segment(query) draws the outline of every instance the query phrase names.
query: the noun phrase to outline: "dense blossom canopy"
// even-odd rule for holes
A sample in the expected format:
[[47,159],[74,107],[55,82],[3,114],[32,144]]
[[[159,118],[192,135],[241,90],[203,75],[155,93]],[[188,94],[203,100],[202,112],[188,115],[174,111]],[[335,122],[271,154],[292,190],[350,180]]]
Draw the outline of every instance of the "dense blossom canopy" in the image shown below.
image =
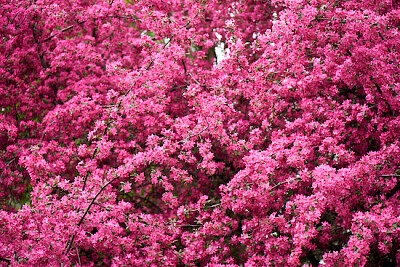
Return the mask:
[[0,0],[0,265],[9,266],[377,266],[400,266],[400,4],[393,0],[82,0]]

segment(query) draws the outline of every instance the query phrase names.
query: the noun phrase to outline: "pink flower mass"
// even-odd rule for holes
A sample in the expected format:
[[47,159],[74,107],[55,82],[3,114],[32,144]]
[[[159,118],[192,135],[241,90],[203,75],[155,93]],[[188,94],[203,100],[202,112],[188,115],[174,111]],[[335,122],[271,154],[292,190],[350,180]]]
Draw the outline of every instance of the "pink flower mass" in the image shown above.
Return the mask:
[[392,0],[22,0],[0,0],[0,266],[351,266],[400,266],[400,2]]

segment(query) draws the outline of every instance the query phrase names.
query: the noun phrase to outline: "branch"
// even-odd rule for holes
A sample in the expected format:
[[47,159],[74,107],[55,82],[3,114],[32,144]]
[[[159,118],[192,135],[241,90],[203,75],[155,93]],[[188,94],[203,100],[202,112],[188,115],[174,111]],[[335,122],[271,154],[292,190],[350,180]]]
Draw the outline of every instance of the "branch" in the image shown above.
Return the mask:
[[110,184],[119,178],[120,177],[117,177],[115,178],[104,185],[95,196],[92,200],[91,202],[84,213],[79,222],[77,225],[78,226],[80,226],[82,223],[89,210],[94,203],[95,201],[104,189]]
[[176,225],[179,227],[200,227],[203,225],[199,224],[195,225],[191,224],[185,224],[181,225]]
[[162,49],[163,51],[165,49],[168,44],[169,44],[172,39],[173,39],[174,35],[172,35],[170,39],[169,37],[168,40],[164,45]]
[[[88,207],[86,209],[80,220],[77,225],[79,227],[82,223],[84,219],[88,213],[91,207],[94,203],[95,201],[105,188],[110,184],[119,178],[120,177],[117,177],[108,182],[103,186],[101,188],[92,200]],[[68,242],[66,248],[65,254],[67,254],[70,250],[72,247],[73,242],[76,235],[75,233]],[[64,255],[64,252],[63,253]]]
[[106,17],[113,18],[128,19],[130,19],[135,20],[140,22],[142,21],[141,19],[127,16],[110,15],[109,15]]
[[182,57],[182,64],[184,68],[185,77],[187,75],[187,71],[184,59]]
[[75,244],[74,246],[77,252],[78,260],[80,266],[82,266],[80,256],[79,249],[78,246],[77,248]]
[[194,81],[198,84],[201,85],[201,83],[194,78],[190,72],[189,74]]
[[[153,64],[154,63],[154,59],[152,58],[150,62],[146,68],[145,71],[146,69],[146,71],[150,69],[150,68]],[[168,44],[169,44],[173,37],[173,34],[170,39],[169,37],[169,39],[164,45],[162,49],[163,50],[165,49]],[[127,95],[126,93],[124,97]],[[130,93],[130,90],[129,91]]]
[[221,203],[216,203],[218,204],[214,204],[207,207],[209,208],[213,208],[217,207],[221,205]]
[[50,124],[48,126],[47,125],[43,131],[41,138],[39,142],[40,145],[42,143],[46,133],[46,129],[47,127],[52,125],[54,123],[53,119]]
[[293,181],[300,180],[300,178],[296,178],[293,180],[287,180],[283,182],[281,182],[277,184],[272,187],[271,187],[270,191],[280,186],[281,185],[288,183]]
[[208,123],[207,127],[206,127],[200,131],[200,132],[196,134],[190,135],[186,138],[177,142],[179,143],[177,144],[182,143],[186,141],[192,137],[200,135],[200,134],[209,128],[209,124],[207,120],[207,125]]
[[0,258],[0,261],[3,261],[9,263],[11,262],[11,260],[6,258]]
[[[46,42],[50,40],[54,37],[60,34],[61,33],[62,33],[74,28],[77,25],[73,25],[69,26],[65,28],[60,30],[60,32],[53,34],[44,40],[43,42]],[[86,19],[85,21],[80,22],[76,22],[78,23],[78,25],[82,24],[86,22]]]
[[12,162],[16,160],[16,157],[13,158],[5,164],[5,168],[3,168],[3,170],[1,172],[0,177],[0,181],[2,179],[4,171],[5,171],[6,167],[10,165]]
[[100,204],[96,202],[93,204],[96,205],[102,208],[103,208],[108,211],[112,211],[113,210]]
[[43,69],[47,69],[48,67],[47,63],[46,62],[42,53],[41,52],[41,48],[42,48],[41,44],[38,40],[36,36],[36,32],[37,32],[35,25],[30,25],[30,27],[32,31],[34,41],[37,45],[36,51],[37,51],[38,56]]

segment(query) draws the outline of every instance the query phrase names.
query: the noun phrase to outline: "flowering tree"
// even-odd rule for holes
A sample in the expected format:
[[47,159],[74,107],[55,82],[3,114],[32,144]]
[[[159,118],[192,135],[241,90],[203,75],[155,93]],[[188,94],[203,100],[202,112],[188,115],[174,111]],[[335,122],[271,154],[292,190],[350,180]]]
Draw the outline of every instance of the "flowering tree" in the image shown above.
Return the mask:
[[[400,266],[400,65],[400,6],[397,1],[349,0],[238,0],[124,1],[120,0],[58,1],[1,0],[0,83],[0,264],[15,266],[191,266],[318,266]],[[215,52],[223,44],[226,58],[217,57]]]

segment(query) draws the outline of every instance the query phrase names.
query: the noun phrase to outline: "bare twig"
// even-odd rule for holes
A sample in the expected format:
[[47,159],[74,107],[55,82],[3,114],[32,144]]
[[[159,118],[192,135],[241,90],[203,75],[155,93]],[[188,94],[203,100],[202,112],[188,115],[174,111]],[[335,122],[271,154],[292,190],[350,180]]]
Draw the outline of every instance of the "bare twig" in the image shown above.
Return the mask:
[[[101,188],[92,200],[91,202],[86,209],[80,220],[77,225],[78,227],[81,225],[89,211],[91,207],[95,202],[95,201],[106,187],[113,182],[119,178],[120,177],[117,177],[108,182],[103,186]],[[64,254],[67,254],[70,250],[72,247],[76,234],[74,234],[68,242],[65,250],[66,250]]]
[[141,19],[127,16],[110,15],[109,15],[106,17],[112,18],[127,19],[135,20],[140,22],[142,21]]
[[182,64],[184,68],[185,77],[187,75],[187,71],[184,59],[182,57]]
[[11,262],[11,260],[7,258],[0,258],[0,261],[3,261],[8,263],[9,265]]
[[198,133],[196,134],[190,135],[186,138],[177,142],[179,143],[177,144],[182,143],[186,141],[192,137],[200,135],[200,134],[209,128],[209,123],[207,122],[208,125]]
[[185,224],[181,225],[176,225],[179,227],[200,227],[203,225],[199,224],[197,225],[189,224]]
[[[184,25],[179,28],[185,28],[189,26],[191,22],[190,18],[187,23]],[[196,16],[197,18],[198,13]]]
[[400,177],[400,175],[398,174],[388,174],[384,175],[381,175],[381,177]]
[[36,50],[41,64],[43,69],[47,69],[49,66],[48,67],[47,63],[44,58],[44,54],[42,53],[41,52],[42,47],[42,43],[40,43],[37,37],[37,30],[35,26],[36,25],[30,25],[30,27],[32,31],[34,41],[36,44],[37,45]]
[[[45,133],[46,127],[43,131],[41,138],[39,142],[40,145],[43,141],[44,137],[46,133],[46,131]],[[48,125],[51,126],[54,122],[55,121],[50,121],[52,122]]]
[[169,38],[168,39],[168,40],[164,45],[162,49],[163,51],[165,49],[168,44],[169,44],[172,39],[173,39],[174,35],[173,35]]
[[[57,33],[53,34],[45,39],[43,42],[46,42],[50,40],[54,37],[60,34],[61,33],[65,32],[74,28],[76,25],[72,25],[67,27],[63,29],[62,29]],[[78,22],[77,26],[78,25],[80,25],[86,22],[86,20],[85,20],[81,22]]]
[[105,209],[105,210],[110,211],[111,211],[113,210],[100,204],[96,202],[94,203],[93,204]]
[[293,180],[287,180],[283,182],[281,182],[277,184],[272,187],[271,187],[270,191],[284,184],[298,180],[300,180],[300,178],[296,178]]
[[[5,164],[6,167],[12,163],[16,158],[15,157],[13,158]],[[3,175],[4,172],[6,168],[2,168],[4,169],[2,170],[0,176],[0,181],[2,179]]]
[[80,266],[82,266],[80,256],[79,249],[75,244],[74,246],[77,252],[78,260]]
[[189,73],[189,74],[194,81],[198,84],[201,85],[199,81],[198,81],[193,77],[191,73]]

